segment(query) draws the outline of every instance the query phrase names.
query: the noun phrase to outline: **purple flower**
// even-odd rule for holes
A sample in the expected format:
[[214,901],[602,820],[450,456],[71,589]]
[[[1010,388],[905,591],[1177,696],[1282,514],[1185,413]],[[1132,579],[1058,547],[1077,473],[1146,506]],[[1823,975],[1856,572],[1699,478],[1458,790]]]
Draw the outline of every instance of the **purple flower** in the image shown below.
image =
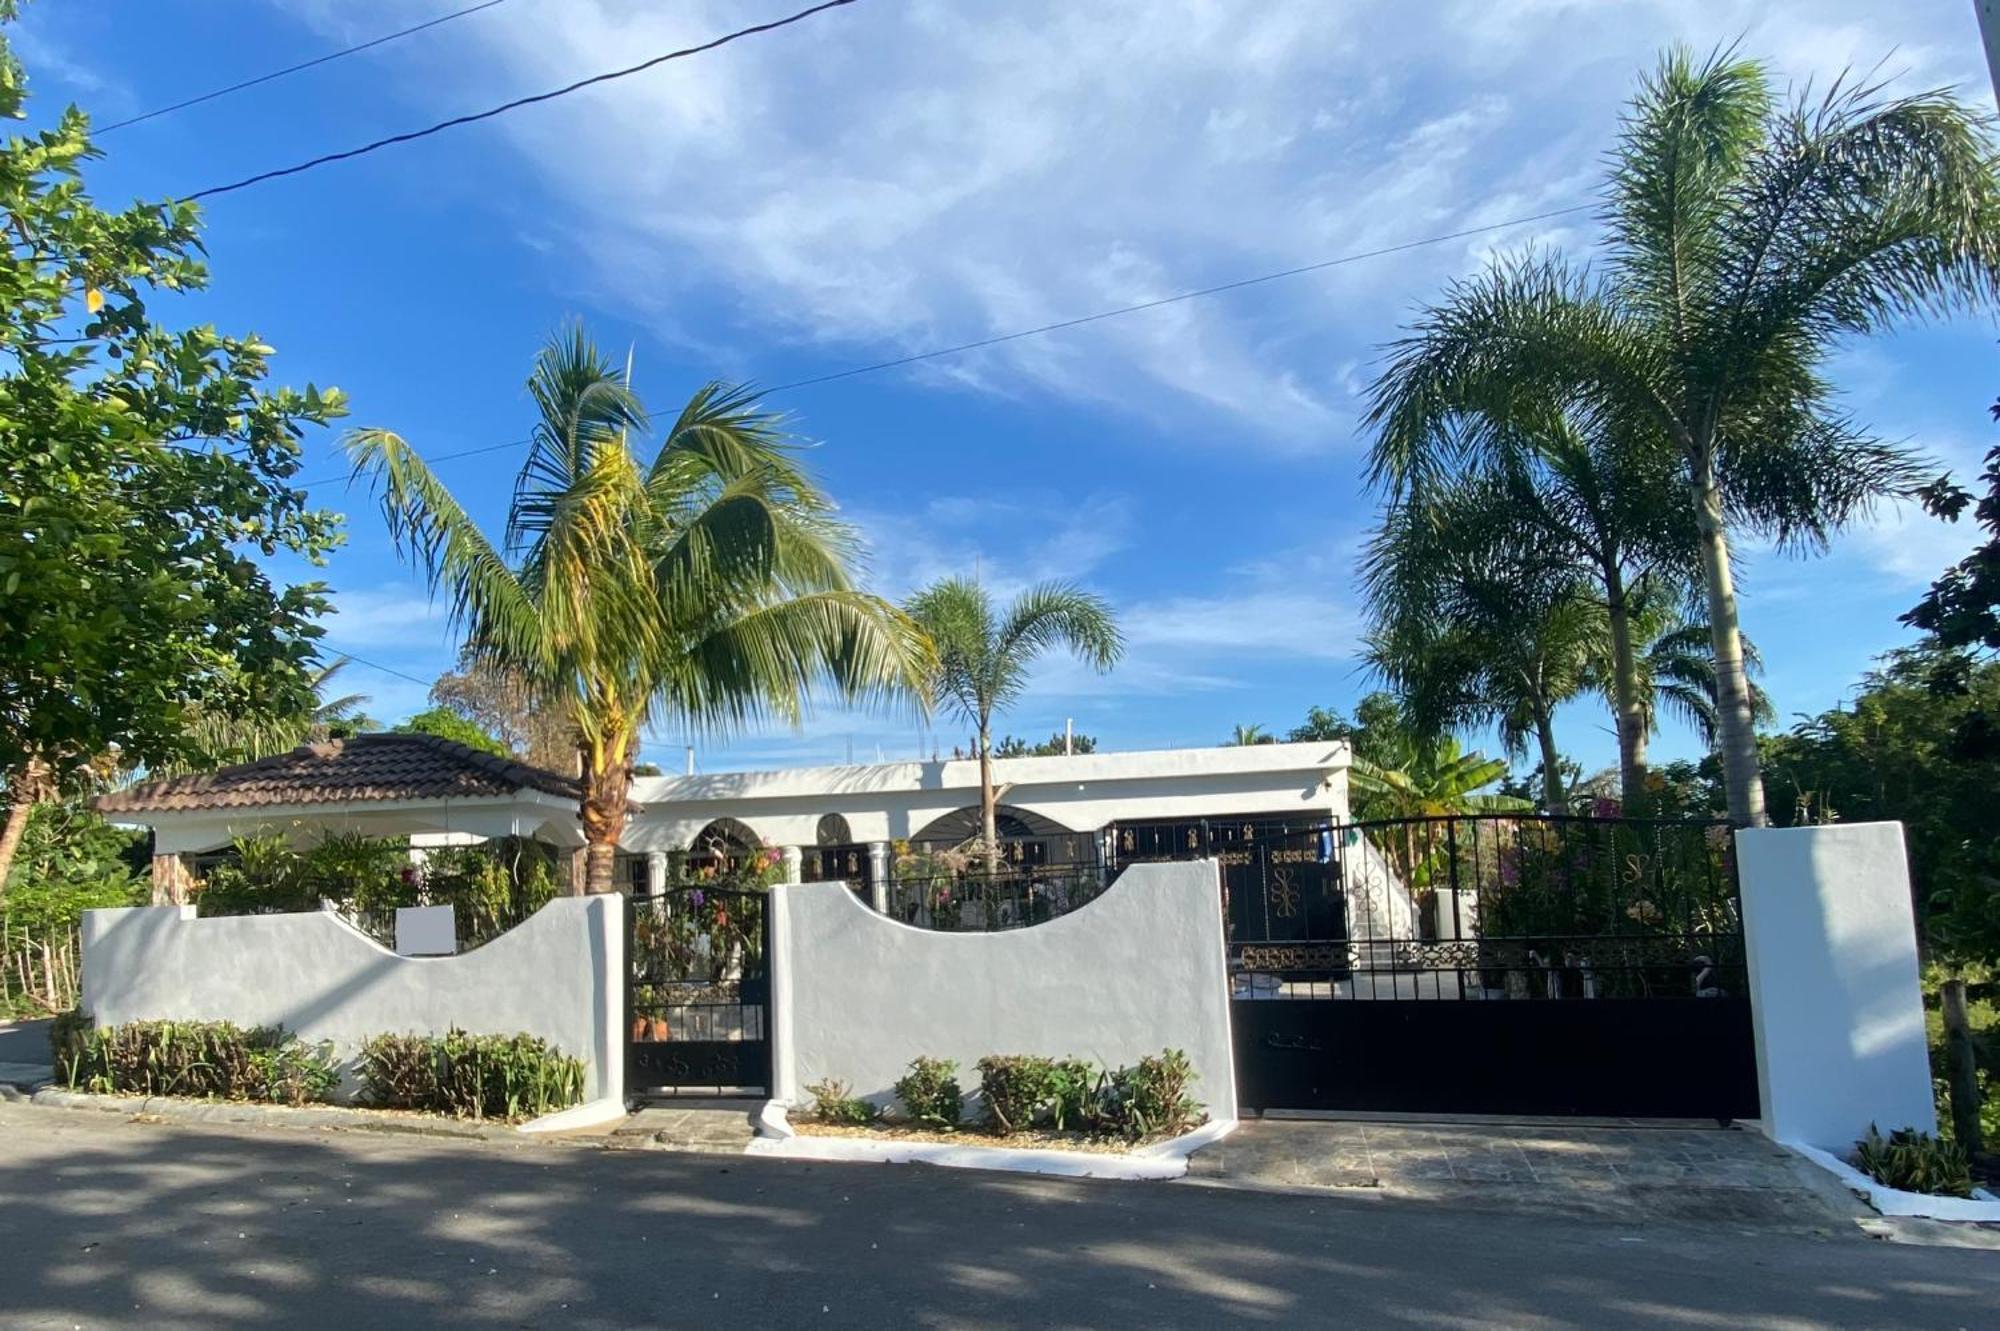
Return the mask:
[[698,907],[705,903],[705,893],[699,889],[695,889],[690,893],[689,900],[691,905]]

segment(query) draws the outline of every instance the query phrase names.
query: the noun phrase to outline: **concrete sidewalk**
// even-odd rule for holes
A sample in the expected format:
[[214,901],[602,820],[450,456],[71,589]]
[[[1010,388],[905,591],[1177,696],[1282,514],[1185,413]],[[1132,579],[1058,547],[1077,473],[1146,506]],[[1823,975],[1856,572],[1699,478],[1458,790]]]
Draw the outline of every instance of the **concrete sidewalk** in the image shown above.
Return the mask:
[[1227,1139],[1194,1155],[1189,1178],[1215,1185],[1307,1193],[1357,1190],[1478,1210],[1617,1219],[1630,1222],[1653,1220],[1852,1232],[1854,1221],[1874,1214],[1821,1171],[1752,1130],[1683,1123],[1646,1127],[1564,1124],[1549,1120],[1515,1121],[1390,1122],[1321,1118],[1266,1118],[1247,1122]]

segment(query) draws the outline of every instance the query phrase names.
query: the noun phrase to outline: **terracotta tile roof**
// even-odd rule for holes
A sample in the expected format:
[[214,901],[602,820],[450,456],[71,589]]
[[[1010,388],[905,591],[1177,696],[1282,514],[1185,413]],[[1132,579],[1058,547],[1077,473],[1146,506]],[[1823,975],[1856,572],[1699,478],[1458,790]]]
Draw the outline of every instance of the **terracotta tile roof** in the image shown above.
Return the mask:
[[429,735],[375,733],[302,746],[284,754],[211,772],[146,782],[99,797],[95,807],[105,813],[216,809],[508,795],[525,788],[573,799],[580,793],[575,779]]

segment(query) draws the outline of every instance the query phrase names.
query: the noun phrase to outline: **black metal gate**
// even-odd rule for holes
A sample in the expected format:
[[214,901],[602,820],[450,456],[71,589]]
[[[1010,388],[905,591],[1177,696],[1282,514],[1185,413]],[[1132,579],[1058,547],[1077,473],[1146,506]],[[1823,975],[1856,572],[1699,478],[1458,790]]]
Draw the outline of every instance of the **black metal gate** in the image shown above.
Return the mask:
[[767,897],[761,892],[705,886],[682,886],[631,897],[628,920],[627,1091],[635,1096],[689,1092],[765,1094],[770,1084]]
[[1224,873],[1239,1103],[1245,1109],[1755,1118],[1758,1094],[1740,915],[1729,830],[1719,824],[1481,814],[1324,827],[1259,838]]

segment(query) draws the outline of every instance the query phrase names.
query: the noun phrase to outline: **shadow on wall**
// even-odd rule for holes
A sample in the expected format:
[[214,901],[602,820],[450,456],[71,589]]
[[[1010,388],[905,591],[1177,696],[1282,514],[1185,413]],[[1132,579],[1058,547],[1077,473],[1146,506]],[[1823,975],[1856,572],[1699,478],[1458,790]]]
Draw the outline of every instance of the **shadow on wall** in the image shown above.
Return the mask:
[[[1558,1219],[1505,1225],[1451,1208],[1392,1200],[1255,1196],[1207,1189],[1114,1184],[906,1168],[800,1166],[740,1159],[452,1145],[292,1133],[228,1137],[90,1116],[49,1131],[49,1112],[0,1106],[11,1150],[0,1161],[0,1250],[6,1253],[8,1315],[24,1324],[424,1326],[705,1324],[722,1326],[1093,1325],[1136,1327],[1317,1324],[1332,1306],[1359,1326],[1545,1322],[1552,1327],[1838,1324],[1981,1325],[2000,1298],[2000,1266],[1964,1262],[1969,1254],[1764,1236],[1756,1266],[1695,1279],[1648,1244],[1606,1242],[1602,1227]],[[1691,1260],[1718,1257],[1733,1238],[1688,1231]]]

